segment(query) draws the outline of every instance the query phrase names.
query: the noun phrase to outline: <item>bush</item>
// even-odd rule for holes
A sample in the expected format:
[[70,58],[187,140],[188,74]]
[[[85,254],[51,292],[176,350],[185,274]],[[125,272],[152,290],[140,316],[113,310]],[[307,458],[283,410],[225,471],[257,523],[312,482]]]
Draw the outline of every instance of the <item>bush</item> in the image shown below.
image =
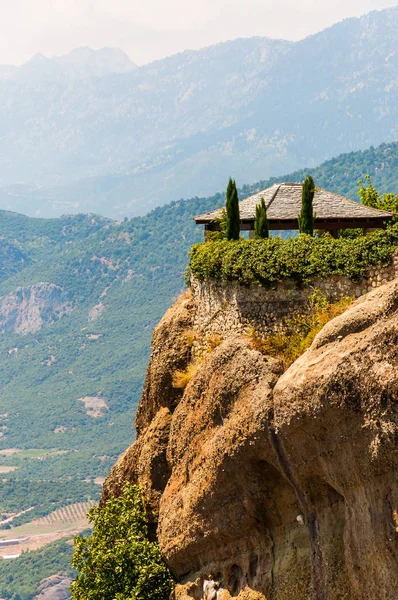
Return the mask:
[[281,359],[285,368],[287,368],[310,347],[316,336],[327,323],[331,320],[344,312],[352,302],[353,298],[347,297],[342,299],[335,303],[329,303],[325,297],[317,290],[310,299],[310,312],[306,314],[295,313],[286,323],[288,331],[286,332],[275,333],[264,337],[258,335],[254,328],[249,328],[249,335],[252,347],[263,354],[276,357]]
[[256,284],[269,287],[287,278],[293,279],[298,286],[312,282],[316,276],[344,275],[353,280],[358,280],[364,275],[367,268],[372,265],[388,266],[391,262],[394,250],[398,247],[398,224],[384,230],[357,237],[335,239],[328,235],[316,238],[303,234],[296,238],[284,240],[280,238],[246,240],[242,239],[233,243],[226,241],[216,241],[197,244],[191,248],[189,272],[201,281],[210,278],[225,281],[235,281],[243,285]]
[[175,370],[172,374],[172,382],[174,387],[180,389],[185,389],[190,381],[195,375],[200,365],[208,354],[209,354],[223,342],[223,337],[215,333],[206,335],[202,340],[196,331],[193,335],[191,330],[188,330],[184,336],[187,340],[192,342],[191,347],[195,343],[197,343],[194,356],[184,370]]
[[185,389],[192,378],[195,374],[199,365],[197,361],[189,363],[185,370],[177,370],[173,372],[172,377],[172,382],[174,387],[180,389]]
[[87,538],[75,536],[75,550],[71,566],[77,569],[78,575],[71,587],[72,598],[76,600],[167,600],[173,588],[172,577],[162,559],[158,545],[149,539],[147,517],[139,487],[127,484],[122,495],[108,500],[104,506],[95,507],[89,511],[89,519],[94,525],[93,534]]

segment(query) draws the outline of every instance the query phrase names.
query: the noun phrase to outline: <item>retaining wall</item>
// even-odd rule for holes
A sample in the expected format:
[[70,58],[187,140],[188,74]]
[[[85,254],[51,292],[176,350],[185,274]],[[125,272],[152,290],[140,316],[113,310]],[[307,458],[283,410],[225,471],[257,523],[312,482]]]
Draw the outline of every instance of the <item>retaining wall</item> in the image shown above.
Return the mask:
[[246,333],[249,327],[254,327],[259,333],[266,334],[287,329],[286,320],[294,313],[304,313],[309,311],[309,297],[317,288],[332,302],[348,296],[356,298],[398,277],[398,250],[390,266],[384,268],[379,266],[371,267],[361,281],[355,282],[344,276],[333,276],[315,279],[313,285],[298,289],[294,281],[288,280],[278,284],[274,289],[266,289],[256,285],[245,286],[232,282],[221,282],[217,280],[208,280],[201,282],[193,278],[191,282],[192,293],[196,306],[195,328],[203,334],[218,334],[224,337],[237,333]]

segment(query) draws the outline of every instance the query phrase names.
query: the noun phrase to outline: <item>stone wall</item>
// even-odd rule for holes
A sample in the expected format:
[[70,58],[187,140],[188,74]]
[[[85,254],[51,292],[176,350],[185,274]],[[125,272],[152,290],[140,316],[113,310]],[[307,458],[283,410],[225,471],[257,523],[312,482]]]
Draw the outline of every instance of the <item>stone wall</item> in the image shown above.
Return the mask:
[[195,328],[205,335],[216,334],[226,337],[232,334],[246,332],[251,326],[263,334],[286,330],[286,319],[295,312],[306,313],[309,308],[309,296],[313,294],[315,289],[320,290],[330,301],[334,302],[344,297],[358,297],[398,277],[398,250],[390,267],[371,267],[362,281],[354,282],[344,276],[333,276],[315,279],[313,285],[298,289],[294,281],[288,280],[278,284],[274,289],[266,289],[256,285],[245,286],[232,282],[222,282],[214,280],[199,281],[192,278],[191,284],[192,292],[196,305]]

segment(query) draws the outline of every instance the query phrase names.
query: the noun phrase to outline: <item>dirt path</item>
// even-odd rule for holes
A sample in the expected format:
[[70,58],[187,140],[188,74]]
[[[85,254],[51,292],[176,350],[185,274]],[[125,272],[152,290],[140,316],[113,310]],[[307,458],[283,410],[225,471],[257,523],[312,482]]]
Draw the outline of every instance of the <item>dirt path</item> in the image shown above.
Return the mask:
[[1,525],[8,523],[10,523],[16,518],[24,514],[29,512],[35,508],[36,507],[30,507],[30,508],[15,514],[1,521]]

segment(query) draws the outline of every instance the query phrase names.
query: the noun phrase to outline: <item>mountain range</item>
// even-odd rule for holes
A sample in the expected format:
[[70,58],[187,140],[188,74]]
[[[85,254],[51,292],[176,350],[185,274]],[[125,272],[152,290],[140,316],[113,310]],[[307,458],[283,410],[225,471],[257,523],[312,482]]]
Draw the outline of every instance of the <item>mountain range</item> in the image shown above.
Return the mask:
[[315,165],[344,151],[356,150],[396,139],[398,135],[398,7],[343,21],[326,30],[295,43],[265,38],[240,39],[195,51],[187,51],[137,68],[121,51],[80,49],[63,58],[47,59],[39,55],[18,69],[1,68],[0,91],[0,207],[32,215],[57,216],[69,212],[95,212],[117,219],[145,214],[149,209],[182,197],[207,195],[223,188],[230,174],[240,183],[257,180]]

